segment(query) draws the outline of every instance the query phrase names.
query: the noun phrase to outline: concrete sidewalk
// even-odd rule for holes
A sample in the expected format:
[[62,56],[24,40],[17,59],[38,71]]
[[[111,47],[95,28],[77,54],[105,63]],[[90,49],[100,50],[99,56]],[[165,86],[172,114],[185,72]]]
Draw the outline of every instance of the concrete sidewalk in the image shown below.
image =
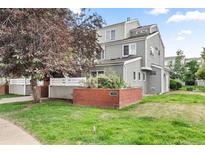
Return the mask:
[[40,144],[39,142],[26,132],[22,129],[10,122],[1,118],[0,119],[0,144],[7,145],[11,144],[12,145],[36,145]]
[[33,99],[33,97],[31,96],[23,96],[21,97],[16,97],[8,98],[4,98],[0,99],[0,104],[11,103],[17,102],[21,102],[32,101]]

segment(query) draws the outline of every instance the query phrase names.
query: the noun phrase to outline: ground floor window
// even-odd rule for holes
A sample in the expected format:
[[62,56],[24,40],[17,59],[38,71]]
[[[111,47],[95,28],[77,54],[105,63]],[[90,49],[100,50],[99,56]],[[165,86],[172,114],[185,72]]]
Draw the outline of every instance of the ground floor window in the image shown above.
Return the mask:
[[143,72],[143,79],[145,82],[146,78],[146,73]]
[[141,72],[138,72],[138,80],[141,80]]
[[94,71],[91,71],[91,76],[95,77],[99,75],[104,74],[104,71],[102,70],[98,70]]
[[136,72],[133,72],[133,80],[136,80]]

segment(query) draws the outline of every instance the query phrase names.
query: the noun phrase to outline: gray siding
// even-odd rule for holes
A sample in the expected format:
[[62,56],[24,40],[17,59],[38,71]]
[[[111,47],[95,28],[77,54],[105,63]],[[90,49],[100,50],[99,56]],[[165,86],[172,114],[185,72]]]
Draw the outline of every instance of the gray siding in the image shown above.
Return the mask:
[[[146,79],[144,82],[142,78],[142,74],[143,72],[141,70],[141,60],[136,60],[138,61],[135,61],[131,63],[126,64],[124,70],[125,68],[124,73],[125,71],[124,79],[126,83],[127,83],[129,87],[141,87],[143,90],[145,94],[146,92]],[[136,74],[136,80],[134,80],[133,76],[133,72],[137,73]],[[138,73],[141,73],[141,80],[138,79]]]
[[[164,48],[159,35],[158,33],[157,35],[155,35],[147,39],[147,67],[151,67],[152,64],[154,64],[164,67]],[[152,55],[150,55],[150,48],[153,47],[154,49],[154,56]],[[156,46],[160,51],[160,55],[158,55],[158,53],[155,49]]]
[[161,93],[161,69],[153,67],[152,68],[154,72],[155,70],[156,74],[157,75],[150,75],[150,73],[147,74],[147,93],[151,94],[160,93]]
[[112,73],[115,74],[119,75],[122,79],[123,77],[123,65],[108,65],[104,66],[96,66],[95,68],[91,69],[91,71],[96,70],[103,70],[105,73],[106,74],[108,75]]
[[115,30],[115,40],[118,40],[124,39],[124,23],[120,23],[122,24],[118,24],[111,26],[105,27],[101,29],[98,30],[98,32],[99,36],[100,36],[98,40],[99,40],[100,44],[101,43],[107,42],[114,41],[114,40],[106,40],[106,31],[109,30]]
[[135,38],[137,39],[132,39],[121,41],[119,41],[111,43],[105,44],[105,59],[109,59],[122,58],[123,56],[123,45],[131,43],[136,43],[137,50],[136,55],[142,57],[142,66],[144,66],[145,62],[144,58],[145,56],[145,41],[142,39],[141,39]]

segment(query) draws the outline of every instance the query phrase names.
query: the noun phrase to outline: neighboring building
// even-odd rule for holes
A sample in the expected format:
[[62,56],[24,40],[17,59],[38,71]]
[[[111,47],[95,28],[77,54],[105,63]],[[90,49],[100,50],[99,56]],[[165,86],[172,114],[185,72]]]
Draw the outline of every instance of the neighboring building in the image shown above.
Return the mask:
[[102,28],[97,31],[100,36],[99,41],[104,49],[101,55],[101,59],[96,62],[96,66],[89,72],[94,76],[101,74],[106,74],[115,73],[119,75],[130,87],[142,87],[145,94],[149,94],[154,93],[163,93],[169,91],[169,74],[168,70],[164,68],[164,55],[165,49],[157,25],[153,24],[151,25],[141,26],[137,20],[127,20],[127,21],[107,26]]
[[[186,58],[184,55],[182,59],[182,64],[187,64],[185,63],[189,62],[193,60],[196,60],[199,65],[201,65],[203,63],[203,59],[200,57],[190,58]],[[176,60],[176,57],[178,56],[172,56],[170,57],[165,57],[165,67],[169,67],[170,65],[174,65]]]

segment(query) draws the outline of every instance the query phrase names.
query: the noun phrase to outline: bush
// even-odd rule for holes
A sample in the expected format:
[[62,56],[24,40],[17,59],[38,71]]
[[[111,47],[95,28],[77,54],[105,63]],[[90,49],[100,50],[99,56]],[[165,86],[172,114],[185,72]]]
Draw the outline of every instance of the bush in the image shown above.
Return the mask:
[[187,86],[186,90],[189,91],[193,91],[194,88],[191,86]]
[[171,79],[170,82],[170,89],[173,90],[178,90],[182,87],[182,83],[181,85],[180,81],[175,80]]
[[87,86],[90,88],[109,88],[113,89],[122,88],[126,88],[127,86],[125,82],[120,77],[116,75],[107,75],[109,76],[104,75],[100,75],[96,77],[90,77],[87,81]]

